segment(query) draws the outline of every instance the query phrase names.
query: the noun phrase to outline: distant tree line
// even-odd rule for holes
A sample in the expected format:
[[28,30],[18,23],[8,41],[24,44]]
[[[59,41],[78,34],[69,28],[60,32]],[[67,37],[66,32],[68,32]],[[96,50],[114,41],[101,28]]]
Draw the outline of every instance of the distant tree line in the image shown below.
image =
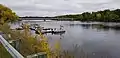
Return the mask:
[[107,9],[103,11],[91,12],[85,12],[81,14],[69,15],[56,16],[56,17],[61,18],[74,18],[74,20],[83,21],[99,21],[103,22],[101,21],[106,22],[120,22],[120,9],[112,10]]

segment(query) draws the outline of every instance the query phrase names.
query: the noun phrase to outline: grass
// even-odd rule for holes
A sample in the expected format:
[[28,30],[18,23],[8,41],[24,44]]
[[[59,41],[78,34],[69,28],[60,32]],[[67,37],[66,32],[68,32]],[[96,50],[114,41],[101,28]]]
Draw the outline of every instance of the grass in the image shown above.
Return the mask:
[[1,43],[0,46],[0,58],[12,58],[12,57],[9,53],[2,45]]

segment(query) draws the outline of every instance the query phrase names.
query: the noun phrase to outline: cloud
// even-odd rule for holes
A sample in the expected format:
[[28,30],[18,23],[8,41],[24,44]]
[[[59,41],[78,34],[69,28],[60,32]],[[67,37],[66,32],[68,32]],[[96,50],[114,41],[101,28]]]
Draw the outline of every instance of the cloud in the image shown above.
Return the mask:
[[30,16],[28,15],[35,16],[53,16],[65,14],[81,13],[87,11],[94,11],[106,9],[110,9],[108,8],[113,9],[120,8],[120,1],[118,0],[0,0],[0,3],[5,5],[12,9],[13,10],[20,16]]

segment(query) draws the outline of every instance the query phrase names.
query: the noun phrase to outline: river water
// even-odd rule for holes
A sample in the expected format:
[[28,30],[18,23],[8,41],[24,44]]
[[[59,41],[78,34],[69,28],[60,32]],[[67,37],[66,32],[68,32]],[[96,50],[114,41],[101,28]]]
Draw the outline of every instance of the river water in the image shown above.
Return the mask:
[[[60,25],[64,26],[63,29],[65,29],[66,33],[65,31],[65,34],[58,35],[46,34],[47,38],[48,36],[49,41],[51,44],[51,49],[54,45],[55,47],[55,44],[59,42],[61,45],[61,49],[68,50],[73,50],[78,48],[75,48],[75,46],[76,46],[81,49],[88,53],[92,53],[90,54],[95,55],[97,56],[93,57],[90,58],[102,58],[101,55],[105,55],[103,56],[108,55],[109,57],[107,58],[120,58],[120,31],[119,29],[99,28],[92,26],[95,25],[97,26],[97,24],[104,24],[104,22],[88,22],[72,21],[45,21],[47,22],[41,21],[22,21],[22,22],[27,23],[34,24],[38,24],[46,28],[60,28]],[[21,22],[18,23],[14,24],[15,27],[21,23]],[[109,23],[107,24],[111,24],[113,23]],[[78,52],[77,50],[76,53]],[[103,58],[105,58],[104,56]],[[79,53],[78,54],[79,56]]]

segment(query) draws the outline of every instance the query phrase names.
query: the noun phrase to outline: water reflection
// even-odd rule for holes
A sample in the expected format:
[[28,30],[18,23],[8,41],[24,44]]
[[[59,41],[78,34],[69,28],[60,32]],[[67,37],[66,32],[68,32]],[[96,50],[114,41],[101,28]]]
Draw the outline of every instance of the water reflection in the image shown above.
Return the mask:
[[85,29],[91,29],[89,28],[101,30],[102,28],[102,30],[106,30],[106,31],[110,29],[116,30],[120,30],[120,26],[118,25],[112,26],[101,24],[69,24],[69,26],[80,26]]

